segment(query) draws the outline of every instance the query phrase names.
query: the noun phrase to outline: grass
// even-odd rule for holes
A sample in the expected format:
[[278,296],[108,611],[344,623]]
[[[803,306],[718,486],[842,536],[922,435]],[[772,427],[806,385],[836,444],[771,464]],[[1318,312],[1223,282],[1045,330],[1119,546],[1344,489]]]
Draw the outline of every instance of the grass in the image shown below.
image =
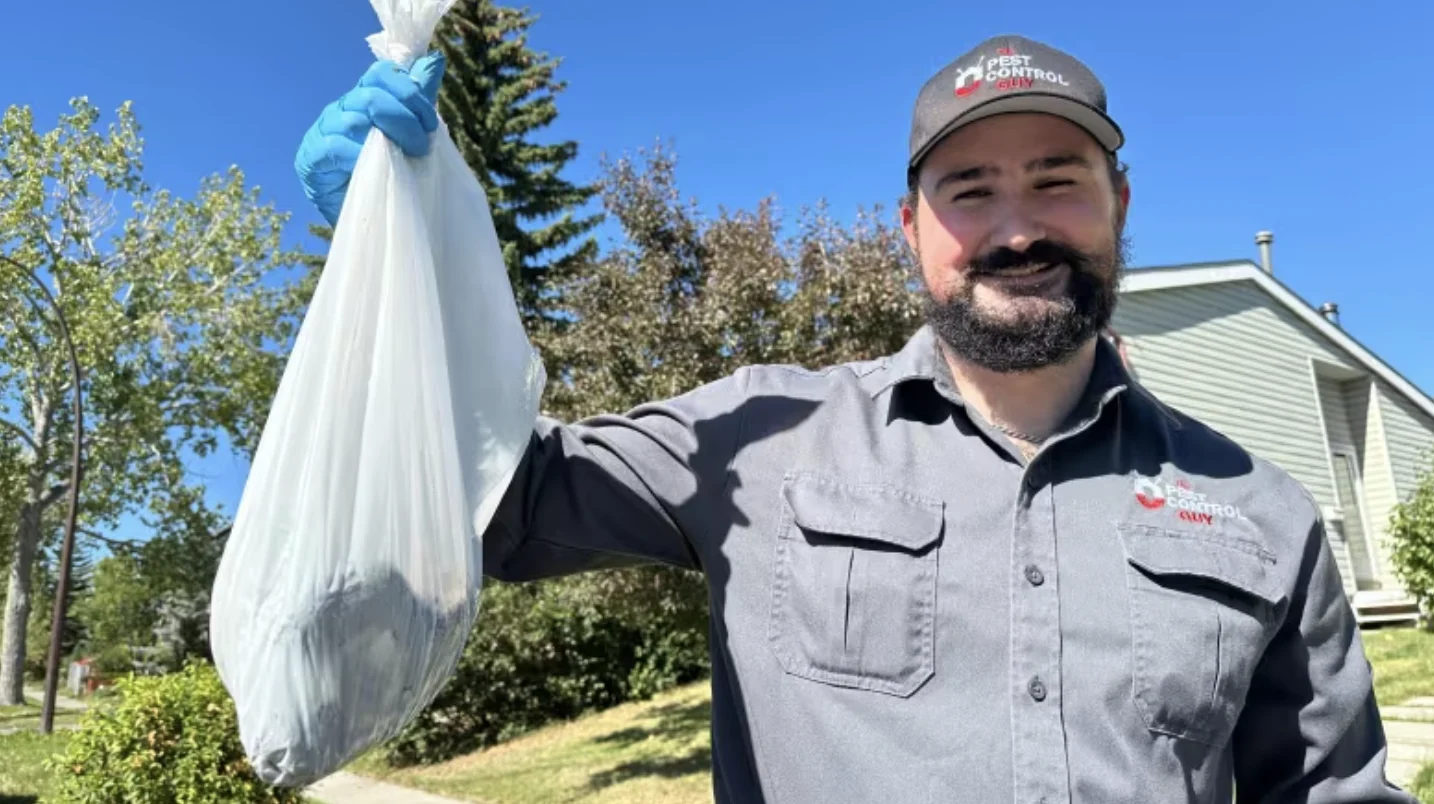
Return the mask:
[[534,804],[557,801],[578,804],[710,804],[712,798],[709,726],[711,711],[709,684],[705,681],[657,696],[650,701],[623,705],[573,722],[552,726],[480,752],[437,765],[396,771],[387,769],[378,761],[366,757],[348,770],[457,799],[488,804]]
[[1424,804],[1434,804],[1434,763],[1429,763],[1423,767],[1411,785],[1408,791]]
[[49,735],[43,735],[36,732],[19,732],[0,736],[0,804],[48,804],[59,801],[54,796],[55,777],[44,767],[45,760],[64,751],[69,737],[67,732],[57,731]]
[[[41,718],[41,706],[30,700],[23,706],[0,706],[0,730],[8,731],[14,729],[38,730]],[[57,728],[64,726],[78,724],[83,713],[71,710],[57,708],[54,714],[53,725]]]
[[1434,633],[1408,628],[1367,631],[1362,633],[1366,654],[1373,666],[1376,697],[1381,706],[1397,705],[1416,697],[1434,697]]

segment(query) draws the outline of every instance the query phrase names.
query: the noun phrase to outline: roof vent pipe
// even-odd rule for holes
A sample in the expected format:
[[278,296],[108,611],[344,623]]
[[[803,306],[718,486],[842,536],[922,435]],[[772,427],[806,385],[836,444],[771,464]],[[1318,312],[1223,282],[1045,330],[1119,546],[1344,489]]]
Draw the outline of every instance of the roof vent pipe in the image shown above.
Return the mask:
[[1255,241],[1260,250],[1261,266],[1266,273],[1273,275],[1273,271],[1271,255],[1271,247],[1274,237],[1272,232],[1266,231],[1259,231],[1255,237]]
[[1339,326],[1339,318],[1338,305],[1333,302],[1325,302],[1318,310],[1321,315],[1336,326]]

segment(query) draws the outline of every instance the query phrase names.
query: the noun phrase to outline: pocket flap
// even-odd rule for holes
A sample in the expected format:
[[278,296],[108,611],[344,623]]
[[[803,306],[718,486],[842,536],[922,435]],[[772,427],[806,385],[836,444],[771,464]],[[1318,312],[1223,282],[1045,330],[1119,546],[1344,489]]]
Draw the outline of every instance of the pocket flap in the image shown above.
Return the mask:
[[1272,604],[1279,602],[1283,596],[1277,576],[1269,571],[1277,562],[1272,553],[1254,542],[1215,535],[1189,533],[1148,526],[1120,525],[1119,529],[1128,561],[1153,576],[1187,576],[1207,579],[1257,597]]
[[919,551],[934,543],[941,533],[944,518],[944,503],[940,500],[922,497],[889,486],[846,483],[830,478],[807,474],[788,474],[782,491],[795,521],[801,528],[826,534],[841,535],[880,542],[901,547],[911,551]]

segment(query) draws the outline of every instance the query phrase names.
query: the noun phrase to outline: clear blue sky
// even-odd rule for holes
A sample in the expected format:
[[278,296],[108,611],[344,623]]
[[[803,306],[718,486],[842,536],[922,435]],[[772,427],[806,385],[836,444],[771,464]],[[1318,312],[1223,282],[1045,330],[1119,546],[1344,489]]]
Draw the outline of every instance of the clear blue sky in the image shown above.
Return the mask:
[[[1429,350],[1434,270],[1414,253],[1434,231],[1434,73],[1430,70],[1428,32],[1434,29],[1434,1],[1387,0],[1367,5],[1209,0],[1200,3],[1060,2],[957,3],[908,0],[893,4],[746,0],[704,5],[634,0],[536,0],[532,45],[564,60],[558,75],[570,83],[549,137],[579,140],[582,154],[568,175],[579,182],[595,177],[600,153],[618,155],[662,141],[677,149],[681,190],[707,206],[749,207],[771,194],[789,211],[825,199],[838,217],[900,195],[911,100],[927,76],[989,34],[1018,33],[1049,42],[1084,59],[1107,84],[1112,113],[1126,131],[1133,189],[1130,229],[1136,266],[1255,257],[1254,232],[1273,230],[1276,274],[1309,302],[1337,301],[1345,328],[1426,391],[1434,391],[1434,359]],[[364,39],[378,24],[365,0],[250,0],[241,3],[64,1],[8,7],[4,104],[30,104],[48,127],[70,96],[85,94],[106,110],[132,99],[145,130],[149,182],[190,194],[200,177],[238,163],[277,205],[295,212],[294,238],[319,217],[306,206],[292,171],[293,154],[305,129],[325,104],[352,85],[371,60]],[[203,466],[231,512],[242,486],[243,466],[221,459]]]

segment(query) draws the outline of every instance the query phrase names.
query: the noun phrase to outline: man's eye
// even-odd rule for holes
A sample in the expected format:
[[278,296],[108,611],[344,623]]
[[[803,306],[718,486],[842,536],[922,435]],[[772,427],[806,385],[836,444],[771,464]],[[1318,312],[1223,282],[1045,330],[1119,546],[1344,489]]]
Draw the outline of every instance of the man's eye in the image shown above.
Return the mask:
[[1075,182],[1069,179],[1051,179],[1040,182],[1036,187],[1041,190],[1065,186],[1073,186]]
[[990,196],[991,194],[989,190],[984,188],[977,188],[962,192],[954,196],[952,200],[957,202],[961,201],[978,199]]

